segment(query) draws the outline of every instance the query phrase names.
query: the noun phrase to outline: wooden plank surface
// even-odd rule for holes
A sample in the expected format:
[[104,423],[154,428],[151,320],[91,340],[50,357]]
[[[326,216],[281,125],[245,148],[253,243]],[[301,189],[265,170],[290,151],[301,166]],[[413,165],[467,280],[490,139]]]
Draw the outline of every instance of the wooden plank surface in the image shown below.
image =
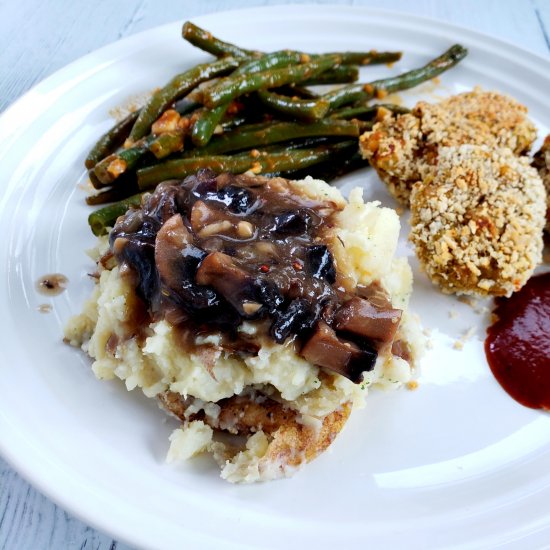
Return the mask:
[[[0,112],[38,82],[73,60],[104,45],[134,33],[163,23],[227,9],[287,3],[313,3],[312,0],[288,2],[281,0],[248,1],[242,0],[188,0],[184,2],[173,0],[97,0],[90,2],[67,0],[52,0],[40,2],[33,0],[0,1],[1,62],[0,67]],[[34,489],[0,458],[0,550],[86,549],[101,550],[125,549],[130,548],[88,526],[64,511]],[[387,0],[382,3],[378,0],[317,1],[318,3],[368,6],[418,14],[465,26],[503,39],[543,55],[550,55],[550,0]]]

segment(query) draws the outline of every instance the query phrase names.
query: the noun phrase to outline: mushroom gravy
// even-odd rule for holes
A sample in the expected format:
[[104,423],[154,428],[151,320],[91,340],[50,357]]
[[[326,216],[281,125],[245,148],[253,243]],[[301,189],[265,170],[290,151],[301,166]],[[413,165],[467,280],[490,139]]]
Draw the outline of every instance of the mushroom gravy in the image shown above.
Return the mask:
[[[392,343],[401,319],[401,310],[393,308],[387,294],[380,285],[345,290],[332,255],[326,243],[338,208],[334,203],[314,201],[296,192],[286,179],[215,173],[205,170],[183,180],[165,182],[146,198],[139,209],[132,209],[119,219],[110,235],[111,252],[143,302],[152,321],[165,319],[180,330],[183,342],[190,346],[197,335],[223,334],[222,347],[230,352],[257,354],[259,337],[267,336],[277,343],[293,340],[299,353],[309,362],[339,373],[356,382],[362,381],[362,372],[373,369],[380,347]],[[252,335],[240,329],[246,321],[254,322],[256,329]]]

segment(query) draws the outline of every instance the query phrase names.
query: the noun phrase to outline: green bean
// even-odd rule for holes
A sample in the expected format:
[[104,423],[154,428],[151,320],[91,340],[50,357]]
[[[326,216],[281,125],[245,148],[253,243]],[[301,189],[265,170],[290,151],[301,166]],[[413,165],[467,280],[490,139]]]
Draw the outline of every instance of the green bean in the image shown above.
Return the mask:
[[113,152],[116,148],[122,144],[127,137],[131,129],[139,114],[139,109],[132,112],[114,126],[100,138],[89,153],[85,161],[85,166],[89,169],[93,168],[95,164]]
[[367,52],[353,52],[355,51],[327,53],[322,55],[338,55],[342,57],[342,65],[368,65],[390,63],[398,62],[402,56],[402,52],[379,52],[375,50],[372,50]]
[[175,77],[165,86],[153,94],[153,95],[141,111],[130,133],[129,138],[130,142],[135,142],[146,135],[154,122],[162,113],[166,107],[189,92],[199,84],[203,82],[224,74],[236,68],[242,60],[231,58],[224,58],[214,62],[198,65],[187,71]]
[[159,160],[164,158],[169,155],[183,150],[184,146],[184,135],[180,132],[168,132],[160,135],[149,144],[149,151]]
[[106,188],[100,192],[86,197],[86,203],[91,206],[98,205],[121,200],[134,194],[138,191],[136,181],[135,173],[125,173],[117,180],[116,185]]
[[190,113],[196,110],[202,106],[202,104],[198,102],[192,100],[188,97],[184,97],[176,102],[174,106],[174,110],[176,110],[182,116]]
[[168,132],[158,136],[150,135],[136,143],[134,146],[110,155],[95,165],[93,169],[93,173],[102,186],[113,184],[121,175],[133,169],[142,158],[150,151],[157,159],[161,159],[173,153],[183,150],[183,134],[175,132]]
[[219,127],[221,129],[221,133],[227,132],[232,130],[243,125],[247,122],[247,117],[238,113],[237,115],[229,117],[228,118],[226,114],[224,119],[220,122]]
[[356,147],[356,141],[348,141],[335,144],[321,146],[309,149],[299,149],[277,153],[263,153],[256,151],[252,151],[233,156],[212,156],[180,159],[168,161],[154,166],[137,170],[138,185],[141,190],[145,190],[155,187],[158,183],[170,179],[181,179],[203,168],[209,168],[218,173],[224,172],[241,173],[251,170],[255,173],[296,170],[300,168],[304,168],[325,160],[345,148]]
[[132,147],[110,155],[95,165],[91,172],[103,186],[111,185],[114,181],[124,173],[132,169],[148,150],[149,142],[152,141],[152,137],[142,140]]
[[113,226],[119,216],[125,214],[130,207],[140,207],[143,193],[139,193],[116,203],[109,205],[93,212],[89,215],[88,220],[89,225],[94,235],[99,236],[107,233],[107,229]]
[[354,82],[358,80],[359,76],[359,67],[356,65],[341,65],[325,72],[310,80],[303,83],[306,85],[315,85],[338,84]]
[[292,97],[297,97],[301,99],[319,99],[319,94],[305,87],[292,84],[289,84],[273,90],[276,93],[278,93]]
[[351,172],[359,169],[368,167],[369,163],[354,149],[350,149],[334,157],[329,160],[312,166],[308,168],[290,172],[283,172],[278,175],[290,179],[303,179],[307,176],[322,180],[328,183]]
[[393,104],[371,104],[369,105],[351,106],[351,107],[340,109],[333,112],[330,116],[330,118],[341,119],[349,119],[366,117],[370,120],[377,115],[379,109],[382,108],[390,111],[396,114],[405,114],[410,112],[410,109],[405,107]]
[[245,125],[233,131],[214,138],[206,147],[188,152],[185,158],[212,155],[217,155],[235,151],[253,148],[257,148],[267,145],[305,137],[334,136],[358,137],[360,133],[358,124],[354,122],[330,120],[326,119],[310,123],[283,122],[271,124]]
[[[189,21],[183,25],[182,34],[183,38],[195,46],[218,57],[228,56],[239,57],[261,56],[261,52],[241,48],[233,44],[225,42],[215,37],[208,31],[201,28]],[[328,54],[342,56],[342,64],[351,64],[366,65],[373,64],[392,63],[400,60],[403,52],[379,52],[372,50],[365,52],[335,52],[335,54]],[[319,54],[306,54],[312,58],[319,57]]]
[[[304,61],[304,54],[288,50],[284,50],[265,55],[258,59],[254,59],[242,65],[232,73],[232,77],[255,73],[300,63]],[[193,143],[196,147],[202,147],[208,143],[218,125],[229,107],[231,102],[227,102],[210,110],[204,110],[194,123],[193,126],[191,136]]]
[[341,106],[359,101],[365,101],[373,98],[382,93],[389,93],[414,87],[425,81],[432,79],[454,66],[464,58],[467,54],[467,49],[458,44],[456,44],[440,56],[434,59],[424,66],[396,76],[371,82],[368,84],[360,84],[345,86],[337,90],[330,92],[323,97],[329,101],[332,110]]
[[97,190],[102,188],[106,186],[101,182],[98,179],[95,175],[93,169],[88,171],[88,177],[93,187]]
[[260,153],[262,155],[281,154],[290,151],[300,149],[309,149],[323,145],[328,145],[335,142],[331,138],[324,136],[315,136],[293,140],[286,142],[280,142],[273,144],[263,146],[259,148],[237,153],[242,154],[246,153],[251,154],[251,151],[254,151],[254,154]]
[[[91,169],[99,162],[105,158],[121,145],[127,137],[139,114],[139,109],[130,113],[129,115],[119,122],[100,138],[88,155],[85,162],[86,168]],[[186,114],[202,106],[202,104],[188,100],[184,98],[177,103],[174,108],[181,115]]]
[[270,69],[275,69],[308,62],[312,59],[306,54],[291,50],[281,50],[263,55],[260,58],[252,59],[246,63],[242,64],[231,76],[237,76],[254,73],[263,72]]
[[239,76],[222,78],[219,83],[206,90],[203,96],[203,101],[207,107],[212,108],[250,92],[277,87],[294,82],[301,82],[310,79],[340,63],[340,59],[336,56],[325,56],[310,62],[288,67]]
[[210,110],[203,110],[194,123],[192,128],[191,137],[193,144],[197,147],[205,146],[210,140],[221,120],[229,108],[230,102],[218,106]]
[[237,46],[214,37],[210,32],[201,28],[189,21],[183,24],[182,33],[183,38],[195,46],[217,57],[231,56],[236,57],[248,57],[260,55],[259,52],[243,49]]
[[328,111],[330,106],[328,101],[321,99],[301,99],[282,95],[264,90],[258,92],[258,96],[264,104],[274,110],[293,117],[306,120],[319,120],[323,118]]

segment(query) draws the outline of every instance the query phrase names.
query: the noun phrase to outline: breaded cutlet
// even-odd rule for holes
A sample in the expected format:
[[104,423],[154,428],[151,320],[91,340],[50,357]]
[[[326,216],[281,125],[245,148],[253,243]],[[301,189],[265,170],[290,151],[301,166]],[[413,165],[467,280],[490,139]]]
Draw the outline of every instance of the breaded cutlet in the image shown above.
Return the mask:
[[536,128],[527,117],[527,108],[510,97],[494,92],[484,91],[477,87],[472,91],[452,96],[438,103],[419,102],[410,113],[394,116],[388,112],[370,131],[363,134],[360,139],[360,149],[364,158],[368,159],[395,198],[403,204],[408,205],[412,188],[436,162],[439,148],[457,146],[465,144],[484,145],[492,148],[507,147],[518,155],[527,153],[536,136]]
[[545,190],[537,171],[529,165],[528,157],[518,157],[508,148],[491,149],[487,146],[462,145],[439,148],[437,165],[432,167],[420,182],[413,187],[411,197],[411,237],[421,264],[434,283],[438,284],[444,292],[449,293],[507,296],[516,291],[526,282],[541,259],[543,246],[542,233],[545,222]]
[[208,407],[201,407],[194,398],[167,391],[158,396],[162,407],[185,423],[200,421],[217,430],[223,430],[234,435],[245,435],[256,434],[261,438],[263,449],[260,457],[246,449],[232,448],[229,444],[213,443],[212,450],[222,469],[222,477],[230,481],[240,471],[254,472],[255,478],[248,481],[259,479],[266,480],[283,476],[309,462],[325,451],[342,429],[351,412],[352,403],[344,403],[334,411],[318,419],[313,424],[306,421],[298,412],[283,404],[259,393],[252,392],[222,400],[215,405],[216,415],[207,414]]
[[550,134],[545,139],[541,148],[534,156],[532,165],[537,169],[542,179],[545,186],[547,197],[547,212],[546,231],[550,233]]

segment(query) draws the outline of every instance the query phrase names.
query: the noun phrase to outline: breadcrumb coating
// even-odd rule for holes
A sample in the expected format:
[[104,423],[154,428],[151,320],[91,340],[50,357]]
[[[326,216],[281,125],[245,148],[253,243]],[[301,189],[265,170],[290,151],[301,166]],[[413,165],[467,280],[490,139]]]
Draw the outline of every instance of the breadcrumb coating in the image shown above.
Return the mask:
[[447,293],[507,296],[521,288],[541,260],[543,247],[542,232],[545,222],[545,190],[541,179],[526,157],[518,157],[508,148],[491,149],[487,146],[464,145],[457,147],[443,147],[439,149],[437,165],[411,191],[411,240],[415,245],[419,261],[431,279]]
[[533,161],[533,165],[538,171],[544,183],[547,195],[546,231],[550,233],[550,134],[545,139],[541,148],[535,155]]
[[410,113],[394,117],[390,112],[360,138],[360,149],[364,158],[368,159],[397,200],[408,205],[412,187],[427,173],[437,160],[439,148],[457,146],[465,144],[486,145],[491,148],[508,147],[517,155],[527,153],[536,136],[536,128],[527,117],[527,108],[511,98],[495,92],[484,91],[477,87],[472,91],[452,96],[438,103],[419,102]]

